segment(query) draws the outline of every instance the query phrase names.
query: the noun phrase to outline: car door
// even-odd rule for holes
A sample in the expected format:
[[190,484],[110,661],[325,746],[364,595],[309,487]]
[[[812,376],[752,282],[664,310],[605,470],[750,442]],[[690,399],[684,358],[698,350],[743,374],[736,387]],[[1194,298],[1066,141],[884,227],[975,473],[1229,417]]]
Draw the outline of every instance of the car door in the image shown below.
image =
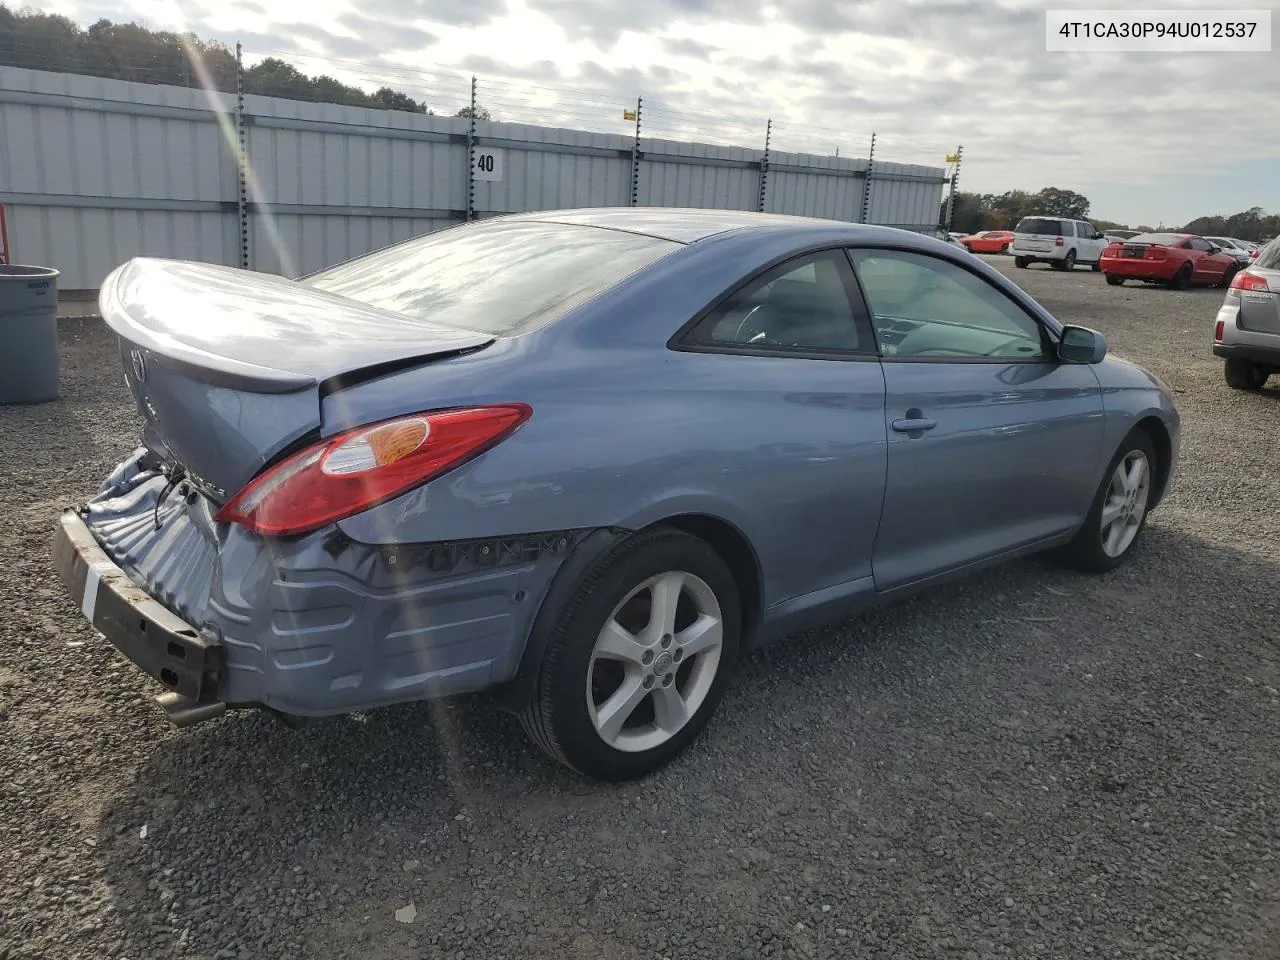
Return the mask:
[[922,253],[857,247],[849,252],[873,321],[885,375],[888,451],[884,505],[873,556],[876,590],[890,590],[1065,533],[1078,525],[1089,510],[1104,457],[1103,397],[1092,367],[1058,362],[1047,330],[1009,292],[953,261]]
[[848,258],[840,247],[800,256],[766,270],[726,296],[682,336],[680,350],[701,354],[684,375],[701,408],[712,408],[721,424],[718,441],[735,456],[709,449],[705,456],[712,465],[723,456],[718,492],[739,503],[765,579],[765,601],[772,606],[809,594],[862,582],[858,589],[871,593],[871,555],[879,521],[885,474],[884,381],[870,324],[862,310]]
[[1219,281],[1225,268],[1225,255],[1214,254],[1212,245],[1205,239],[1198,237],[1191,237],[1185,243],[1192,259],[1193,271],[1192,277],[1193,282],[1205,284]]
[[1107,243],[1092,224],[1082,221],[1077,221],[1076,226],[1080,244],[1079,248],[1078,259],[1084,262],[1093,263],[1099,261],[1103,250]]

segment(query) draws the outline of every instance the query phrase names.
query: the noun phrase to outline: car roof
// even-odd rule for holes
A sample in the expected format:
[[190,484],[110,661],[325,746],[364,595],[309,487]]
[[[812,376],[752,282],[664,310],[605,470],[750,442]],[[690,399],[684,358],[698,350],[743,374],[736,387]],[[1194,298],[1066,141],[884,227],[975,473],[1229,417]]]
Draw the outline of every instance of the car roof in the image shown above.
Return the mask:
[[828,231],[835,227],[873,235],[885,229],[855,224],[847,221],[745,211],[690,208],[630,207],[606,207],[543,211],[511,215],[503,218],[509,220],[566,223],[625,231],[686,244],[731,231],[788,232],[798,233]]

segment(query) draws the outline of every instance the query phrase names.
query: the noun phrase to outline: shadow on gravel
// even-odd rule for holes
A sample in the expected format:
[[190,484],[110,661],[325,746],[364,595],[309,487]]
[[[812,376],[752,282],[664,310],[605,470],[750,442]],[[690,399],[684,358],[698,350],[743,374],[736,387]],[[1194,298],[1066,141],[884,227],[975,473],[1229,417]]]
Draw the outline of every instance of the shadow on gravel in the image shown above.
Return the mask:
[[[600,908],[600,865],[625,850],[633,883],[703,883],[704,895],[717,897],[706,937],[748,929],[782,909],[768,888],[743,872],[742,856],[768,858],[769,830],[788,829],[789,811],[824,809],[799,816],[857,819],[861,836],[845,836],[841,860],[811,881],[852,884],[847,863],[891,850],[897,859],[864,893],[878,911],[912,889],[915,858],[937,860],[916,802],[979,819],[980,799],[1020,788],[1010,750],[1046,749],[1082,806],[1042,810],[1039,792],[1004,808],[1003,818],[1025,816],[1029,830],[1088,837],[1088,812],[1101,804],[1134,803],[1165,774],[1127,758],[1103,726],[1142,708],[1152,715],[1140,733],[1160,743],[1162,716],[1183,711],[1117,686],[1095,689],[1091,674],[1172,674],[1165,685],[1193,697],[1178,676],[1183,658],[1271,643],[1265,616],[1237,608],[1228,626],[1205,595],[1238,598],[1241,584],[1261,598],[1280,575],[1277,566],[1157,525],[1148,530],[1141,559],[1106,579],[1079,577],[1040,559],[1002,568],[772,647],[747,661],[708,732],[686,757],[646,782],[613,787],[586,782],[548,763],[528,745],[516,722],[476,697],[447,704],[418,704],[289,730],[263,714],[245,711],[155,743],[131,791],[109,802],[99,841],[129,957],[417,957],[495,942],[526,945],[529,956],[651,955],[580,921]],[[956,827],[949,856],[963,868],[999,876],[1011,858],[1029,855],[1009,834]],[[735,854],[720,847],[724,816],[767,833]],[[684,831],[699,856],[678,862],[653,849],[667,826]],[[1171,740],[1155,748],[1164,762],[1203,745]],[[1231,725],[1240,703],[1200,703]],[[1275,656],[1257,666],[1259,682],[1280,683]],[[395,923],[393,910],[415,902],[417,924]],[[1082,884],[1069,862],[1055,883]],[[1180,837],[1162,858],[1177,869]],[[569,861],[562,850],[547,838],[568,836]],[[1027,704],[1043,706],[1045,716],[1027,716]],[[879,804],[861,786],[885,790]],[[611,924],[640,923],[623,912]]]

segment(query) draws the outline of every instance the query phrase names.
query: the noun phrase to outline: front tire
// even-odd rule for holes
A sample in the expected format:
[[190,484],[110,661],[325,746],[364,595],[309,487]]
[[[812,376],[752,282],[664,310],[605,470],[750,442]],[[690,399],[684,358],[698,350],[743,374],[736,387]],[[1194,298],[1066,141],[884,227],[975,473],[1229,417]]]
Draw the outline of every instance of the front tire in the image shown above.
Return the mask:
[[1154,446],[1148,433],[1136,428],[1126,438],[1111,461],[1084,524],[1062,552],[1061,557],[1068,565],[1084,572],[1100,574],[1116,569],[1133,553],[1145,526],[1151,497],[1155,490],[1157,462]]
[[1233,389],[1251,392],[1257,392],[1265,385],[1271,374],[1271,368],[1251,361],[1239,358],[1230,358],[1225,361],[1224,372],[1226,382]]
[[591,778],[617,782],[645,776],[667,764],[698,736],[714,712],[740,655],[741,613],[738,587],[726,564],[707,543],[674,529],[658,527],[626,540],[585,576],[578,590],[555,616],[555,625],[538,672],[534,693],[519,718],[527,734],[549,756]]

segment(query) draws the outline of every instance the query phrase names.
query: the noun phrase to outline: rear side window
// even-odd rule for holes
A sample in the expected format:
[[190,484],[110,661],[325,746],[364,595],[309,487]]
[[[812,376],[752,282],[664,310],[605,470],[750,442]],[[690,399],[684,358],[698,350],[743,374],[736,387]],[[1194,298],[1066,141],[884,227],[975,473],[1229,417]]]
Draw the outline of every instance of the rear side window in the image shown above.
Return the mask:
[[579,225],[536,222],[495,222],[467,225],[414,239],[316,273],[300,281],[307,285],[402,314],[407,317],[498,336],[524,333],[557,317],[681,246],[676,242],[619,231]]
[[873,352],[873,347],[862,338],[848,294],[854,283],[848,259],[842,251],[827,251],[784,263],[768,271],[735,292],[695,326],[686,341],[705,347],[735,348],[771,352]]
[[1032,217],[1022,218],[1015,229],[1015,233],[1052,236],[1063,236],[1068,235],[1061,220],[1055,219]]
[[1083,222],[1076,222],[1076,235],[1080,238],[1092,239],[1096,232],[1091,225]]
[[1196,237],[1198,238],[1191,238],[1188,245],[1193,249],[1201,251],[1210,251],[1211,245],[1206,240]]
[[1257,266],[1264,269],[1280,269],[1280,237],[1277,237],[1263,247],[1254,261]]

